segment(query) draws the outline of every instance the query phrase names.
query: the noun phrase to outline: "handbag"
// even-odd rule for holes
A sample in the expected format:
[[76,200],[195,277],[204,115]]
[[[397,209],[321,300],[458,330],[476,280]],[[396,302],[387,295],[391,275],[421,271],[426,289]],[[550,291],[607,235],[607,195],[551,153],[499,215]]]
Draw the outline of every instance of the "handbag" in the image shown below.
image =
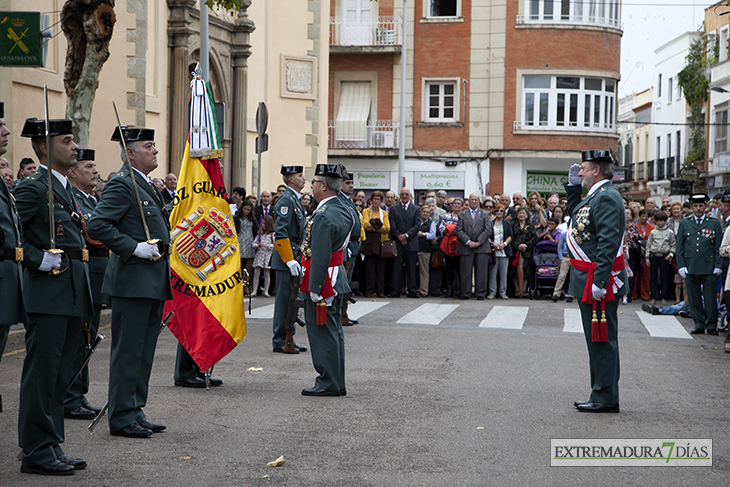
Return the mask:
[[384,259],[397,257],[398,253],[397,251],[396,242],[392,240],[387,240],[389,241],[381,242],[380,253],[380,258]]
[[440,270],[444,270],[446,267],[443,253],[438,250],[437,251],[433,251],[431,255],[430,266],[433,269]]

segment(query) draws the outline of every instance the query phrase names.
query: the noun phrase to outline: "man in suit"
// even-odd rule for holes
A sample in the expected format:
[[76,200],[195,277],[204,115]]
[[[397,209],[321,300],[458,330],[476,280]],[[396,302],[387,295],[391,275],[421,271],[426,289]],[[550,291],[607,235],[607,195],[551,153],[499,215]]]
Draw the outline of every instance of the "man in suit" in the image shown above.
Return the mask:
[[175,192],[177,184],[177,178],[175,174],[169,173],[165,178],[164,182],[165,188],[161,193],[163,201],[166,205],[174,200]]
[[[147,176],[158,164],[153,130],[144,128],[133,129],[116,127],[111,140],[120,143],[120,155],[125,163],[105,187],[104,196],[96,208],[87,226],[91,238],[98,240],[113,252],[106,270],[102,291],[112,297],[112,337],[109,385],[109,426],[111,435],[142,438],[163,430],[165,426],[149,422],[142,409],[146,404],[149,388],[149,380],[165,302],[172,298],[170,283],[169,246],[170,231],[168,215],[160,194]],[[149,234],[145,231],[134,186],[137,188]],[[123,135],[127,144],[126,153],[121,142]]]
[[306,226],[302,252],[303,279],[301,289],[304,300],[305,317],[314,368],[318,373],[314,387],[301,390],[304,396],[337,396],[346,395],[344,338],[340,318],[343,296],[350,291],[343,264],[348,236],[352,230],[354,223],[350,210],[338,196],[342,185],[343,175],[337,164],[317,164],[312,182],[313,197],[320,203]]
[[[610,151],[593,150],[582,152],[582,163],[571,166],[568,180],[565,184],[571,218],[571,224],[568,236],[568,246],[571,256],[572,273],[569,291],[570,296],[582,297],[579,305],[589,356],[592,393],[588,401],[577,401],[573,404],[580,412],[619,413],[619,356],[617,336],[618,330],[618,297],[626,294],[627,282],[622,249],[625,220],[624,206],[620,193],[611,182],[614,165]],[[581,184],[590,191],[583,200]]]
[[259,225],[259,228],[263,228],[263,217],[271,214],[275,220],[276,216],[271,205],[272,195],[270,191],[264,190],[260,196],[260,204],[254,208],[254,215]]
[[[286,316],[290,297],[292,290],[293,276],[301,275],[301,251],[300,247],[301,237],[306,221],[306,217],[301,201],[301,192],[306,182],[303,173],[303,166],[282,166],[280,171],[285,184],[286,188],[273,207],[275,217],[275,246],[276,250],[271,259],[271,267],[276,274],[275,285],[275,306],[274,310],[272,348],[274,352],[296,354],[307,351],[306,347],[294,344],[294,350],[290,352],[284,352],[286,341]],[[296,331],[293,325],[292,334]]]
[[[26,350],[21,382],[18,424],[18,438],[22,453],[21,472],[48,475],[70,475],[86,466],[84,459],[73,459],[66,456],[60,446],[64,439],[64,411],[63,400],[73,375],[83,319],[93,314],[93,310],[82,222],[66,174],[76,162],[78,147],[74,141],[71,120],[49,120],[50,144],[47,145],[45,120],[26,119],[21,137],[31,138],[31,144],[40,164],[39,170],[30,177],[21,181],[15,191],[18,213],[23,224],[24,276],[24,304],[28,315],[25,338]],[[54,235],[49,233],[48,178],[52,178]]]
[[410,190],[404,186],[400,191],[400,201],[389,208],[389,218],[391,226],[390,234],[391,238],[396,241],[397,256],[393,259],[392,280],[393,290],[389,297],[400,297],[401,283],[401,273],[404,262],[406,267],[407,287],[408,297],[419,298],[418,289],[416,283],[416,264],[418,248],[418,241],[417,234],[421,223],[420,208],[411,202],[412,197]]
[[[110,305],[109,297],[101,292],[103,278],[109,258],[108,250],[99,242],[90,239],[85,230],[84,234],[89,256],[88,263],[94,314],[87,321],[86,331],[77,337],[77,351],[76,360],[79,365],[83,362],[87,345],[93,342],[97,335],[100,321],[102,305]],[[96,199],[90,194],[96,187],[99,175],[95,163],[95,151],[90,149],[79,149],[77,157],[78,161],[76,165],[68,169],[67,175],[79,210],[85,221],[89,220],[97,204]],[[89,369],[87,364],[68,390],[64,402],[64,417],[70,419],[93,419],[102,409],[91,406],[84,395],[89,392]]]
[[722,273],[722,258],[719,252],[722,236],[721,224],[719,220],[705,215],[707,196],[703,194],[695,194],[690,197],[694,216],[681,220],[678,228],[676,242],[676,251],[678,272],[686,281],[688,303],[695,327],[690,333],[695,334],[704,334],[706,329],[709,335],[718,335],[717,326],[717,318],[718,312],[716,300],[717,286],[717,277]]
[[[360,214],[354,202],[352,201],[351,196],[354,191],[354,175],[348,172],[344,165],[341,165],[341,170],[346,176],[343,181],[341,190],[338,195],[351,212],[353,219],[355,223],[352,229],[347,248],[347,252],[345,256],[345,268],[347,272],[348,283],[352,281],[355,266],[359,255],[361,227]],[[342,326],[351,326],[357,324],[358,320],[351,320],[347,313],[349,294],[343,298],[343,303],[341,313]]]
[[474,272],[475,288],[475,294],[478,300],[482,300],[486,297],[488,289],[488,259],[491,252],[491,247],[488,243],[493,234],[493,228],[487,212],[480,208],[479,194],[473,193],[469,196],[468,208],[459,213],[456,227],[457,243],[456,251],[460,258],[459,270],[461,281],[461,292],[460,299],[469,299],[472,288],[472,268]]
[[[0,183],[0,294],[3,300],[3,304],[0,308],[0,360],[8,338],[11,325],[21,322],[27,322],[23,305],[23,280],[21,238],[21,227],[13,197],[5,184]],[[0,101],[0,156],[7,152],[8,136],[11,132],[6,127],[4,117],[4,104]],[[2,412],[2,396],[0,396],[0,412]]]

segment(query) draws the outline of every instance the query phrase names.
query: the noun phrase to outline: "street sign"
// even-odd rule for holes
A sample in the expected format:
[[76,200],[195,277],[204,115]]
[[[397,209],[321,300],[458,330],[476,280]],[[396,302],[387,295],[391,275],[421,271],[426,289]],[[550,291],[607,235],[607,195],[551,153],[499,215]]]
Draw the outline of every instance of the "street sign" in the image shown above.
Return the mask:
[[40,12],[0,12],[0,66],[43,67],[43,58],[41,44]]
[[260,136],[266,133],[268,121],[268,111],[266,106],[264,102],[259,102],[256,115],[256,126],[257,134]]
[[700,175],[700,171],[698,167],[692,166],[686,166],[680,170],[680,175],[684,180],[691,181],[696,180]]
[[[264,134],[260,137],[256,137],[255,142],[255,153],[266,152],[268,149],[268,141],[269,139],[268,134]],[[259,146],[259,140],[261,140],[261,146]]]

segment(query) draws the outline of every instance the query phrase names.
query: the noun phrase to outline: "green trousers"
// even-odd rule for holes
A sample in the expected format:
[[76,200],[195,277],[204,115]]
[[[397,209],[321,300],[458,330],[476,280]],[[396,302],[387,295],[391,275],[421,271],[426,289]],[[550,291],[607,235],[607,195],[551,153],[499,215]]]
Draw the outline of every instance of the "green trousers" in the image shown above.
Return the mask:
[[340,322],[343,297],[338,294],[331,305],[327,307],[327,323],[323,325],[316,325],[316,306],[310,299],[305,299],[305,313],[306,325],[313,365],[318,374],[315,383],[315,387],[338,392],[346,389],[345,382],[345,351],[343,330]]
[[149,381],[164,308],[164,301],[148,299],[112,297],[112,336],[109,384],[109,423],[110,431],[114,432],[132,424],[147,421],[142,409],[146,404],[149,387]]
[[18,427],[19,446],[23,449],[22,466],[36,466],[53,460],[64,454],[60,446],[64,441],[64,417],[63,400],[73,376],[78,337],[81,333],[82,318],[75,317],[33,314],[29,314],[25,337],[26,351],[21,380]]
[[[607,325],[608,342],[593,342],[591,334],[592,306],[581,302],[579,304],[581,315],[589,356],[590,381],[592,389],[590,401],[608,404],[619,404],[619,394],[618,385],[620,372],[618,338],[618,305],[620,300],[620,296],[612,301],[606,302],[605,306]],[[601,318],[600,306],[597,306],[597,318]]]
[[687,274],[686,283],[688,303],[694,323],[696,329],[716,329],[717,324],[718,310],[716,298],[717,290],[717,278],[714,274],[706,275],[699,275]]
[[[290,271],[274,270],[275,277],[275,304],[273,322],[273,331],[272,348],[283,348],[286,341],[286,329],[285,322],[288,306],[288,302],[290,298],[292,285],[292,277]],[[296,327],[293,327],[292,334],[296,334]]]
[[[89,367],[88,363],[74,380],[66,395],[64,402],[64,411],[69,412],[80,406],[88,407],[89,404],[84,395],[88,393],[89,389]],[[78,368],[84,360],[87,353],[87,338],[82,330],[78,337],[77,342],[76,364],[74,366],[74,371],[78,370]],[[94,305],[94,316],[87,324],[89,330],[90,342],[93,344],[98,333],[102,305]]]
[[202,377],[203,373],[190,355],[180,343],[178,342],[174,375],[174,380],[179,381],[183,381],[194,380],[198,377]]

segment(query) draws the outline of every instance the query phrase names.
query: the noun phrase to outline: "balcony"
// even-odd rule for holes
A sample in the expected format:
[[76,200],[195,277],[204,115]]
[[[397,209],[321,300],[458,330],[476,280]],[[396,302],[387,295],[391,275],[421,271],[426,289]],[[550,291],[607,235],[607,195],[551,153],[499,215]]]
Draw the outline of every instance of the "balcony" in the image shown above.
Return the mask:
[[646,177],[647,181],[655,181],[655,166],[654,161],[647,161],[646,163],[647,171],[647,175]]
[[620,14],[620,0],[605,0],[598,2],[594,0],[523,0],[525,15],[517,15],[516,22],[517,26],[536,24],[589,26],[621,29]]
[[657,164],[656,181],[660,181],[666,179],[665,176],[665,159],[657,159]]
[[666,179],[671,179],[675,177],[678,173],[676,166],[678,161],[675,157],[668,157],[666,160]]
[[515,120],[513,123],[513,133],[542,132],[563,132],[568,133],[575,132],[609,134],[616,134],[617,130],[615,124],[611,122],[607,123],[595,123],[588,125],[571,122],[563,125],[559,125],[554,123],[542,122],[538,125],[523,121]]
[[398,149],[398,120],[388,120],[368,123],[362,130],[357,130],[353,131],[352,127],[348,127],[348,134],[338,133],[335,121],[328,121],[328,149]]
[[375,20],[371,20],[358,22],[340,17],[330,17],[330,52],[400,52],[402,48],[402,17],[379,17]]

